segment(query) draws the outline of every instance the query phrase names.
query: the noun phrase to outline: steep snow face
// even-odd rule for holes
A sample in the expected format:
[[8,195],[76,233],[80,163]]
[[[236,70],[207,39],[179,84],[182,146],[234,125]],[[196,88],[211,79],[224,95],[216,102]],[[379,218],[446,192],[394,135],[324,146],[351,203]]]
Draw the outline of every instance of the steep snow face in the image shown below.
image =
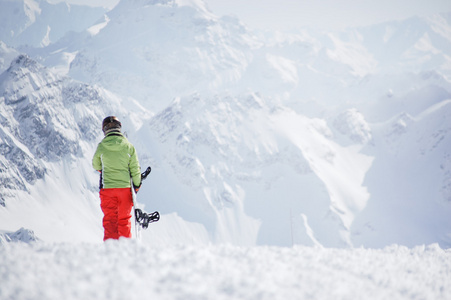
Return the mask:
[[157,178],[152,178],[151,187],[154,196],[146,204],[161,208],[164,213],[177,212],[184,219],[199,222],[206,227],[213,239],[219,242],[230,242],[236,244],[272,244],[283,245],[320,243],[329,246],[341,246],[352,245],[349,234],[350,227],[355,216],[364,208],[369,195],[362,185],[364,176],[371,164],[372,158],[359,153],[359,147],[342,147],[334,141],[331,130],[323,120],[306,118],[287,108],[275,106],[254,93],[240,98],[224,95],[208,98],[197,96],[177,99],[173,104],[152,119],[149,126],[144,126],[138,134],[144,142],[141,147],[149,150],[156,163],[154,169],[158,174]]
[[71,128],[69,121],[69,111],[65,116],[63,103],[57,98],[50,96],[58,93],[63,80],[59,78],[34,61],[21,54],[12,64],[8,70],[2,74],[0,91],[4,105],[5,118],[2,124],[5,128],[19,138],[21,143],[26,143],[32,154],[39,158],[45,158],[49,160],[55,160],[67,154],[77,155],[80,151],[77,141],[80,137],[73,133],[79,129]]
[[400,242],[405,245],[413,245],[412,241],[418,238],[424,241],[438,241],[444,245],[450,245],[451,241],[449,230],[451,223],[449,216],[451,212],[450,200],[450,176],[448,166],[451,141],[451,124],[448,119],[451,112],[451,100],[445,100],[414,116],[407,114],[402,114],[384,123],[372,125],[374,144],[368,147],[365,152],[375,156],[372,168],[366,173],[365,183],[371,196],[365,209],[356,219],[353,226],[354,241],[358,244],[373,246]]
[[0,3],[0,27],[6,29],[0,31],[0,40],[11,46],[20,46],[43,47],[55,42],[67,33],[71,31],[80,31],[84,30],[100,18],[105,13],[105,9],[74,5],[70,5],[63,3],[55,4],[51,4],[44,0],[5,0]]
[[212,90],[235,82],[239,79],[251,56],[250,49],[257,42],[236,19],[220,19],[209,12],[202,1],[181,2],[173,1],[121,1],[114,9],[107,14],[108,23],[102,22],[103,28],[88,39],[81,40],[84,45],[71,64],[69,75],[80,80],[100,84],[117,93],[134,97],[150,108],[160,110],[170,103],[174,97],[200,90]]
[[[99,209],[96,198],[98,178],[90,165],[90,161],[97,143],[101,137],[100,125],[103,118],[114,113],[121,119],[126,127],[133,128],[135,122],[131,122],[136,116],[122,109],[119,99],[110,93],[56,74],[25,55],[20,55],[13,61],[8,69],[0,75],[0,158],[2,186],[1,204],[9,209],[0,211],[0,228],[10,230],[17,230],[16,225],[33,229],[39,237],[52,240],[57,239],[71,240],[81,238],[95,240],[97,232],[101,237]],[[79,225],[84,220],[90,229]]]

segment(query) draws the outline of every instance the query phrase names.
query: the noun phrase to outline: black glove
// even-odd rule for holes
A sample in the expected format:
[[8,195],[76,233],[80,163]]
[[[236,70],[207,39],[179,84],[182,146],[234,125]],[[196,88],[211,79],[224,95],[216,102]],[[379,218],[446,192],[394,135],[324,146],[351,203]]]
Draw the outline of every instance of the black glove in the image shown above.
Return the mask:
[[139,193],[138,192],[142,184],[142,181],[141,184],[138,186],[137,186],[133,184],[133,186],[135,193]]

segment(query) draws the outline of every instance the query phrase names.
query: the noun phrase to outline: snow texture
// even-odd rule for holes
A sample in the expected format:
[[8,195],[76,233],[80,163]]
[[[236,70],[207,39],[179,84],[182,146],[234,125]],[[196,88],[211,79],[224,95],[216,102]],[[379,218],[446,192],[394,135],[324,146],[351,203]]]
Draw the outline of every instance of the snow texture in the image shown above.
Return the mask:
[[447,299],[451,297],[450,276],[451,264],[451,252],[440,248],[437,244],[416,247],[411,249],[401,246],[392,246],[381,249],[340,249],[298,246],[290,248],[276,247],[240,247],[227,245],[199,247],[191,246],[149,247],[132,240],[119,240],[98,244],[34,243],[30,244],[12,243],[0,247],[0,281],[0,299],[141,299],[145,298],[166,299],[312,299]]

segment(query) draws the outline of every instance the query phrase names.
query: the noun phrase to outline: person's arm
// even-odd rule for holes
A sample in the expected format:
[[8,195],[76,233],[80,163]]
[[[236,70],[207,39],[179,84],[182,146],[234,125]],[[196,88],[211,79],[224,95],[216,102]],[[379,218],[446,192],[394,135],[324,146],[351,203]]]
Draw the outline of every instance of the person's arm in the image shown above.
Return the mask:
[[100,172],[101,172],[102,168],[101,157],[100,158],[100,153],[99,149],[100,147],[98,146],[92,160],[92,165],[94,169]]
[[133,146],[131,150],[129,169],[130,169],[130,174],[132,178],[134,188],[136,192],[138,191],[141,186],[141,174],[140,167],[137,154],[135,149]]

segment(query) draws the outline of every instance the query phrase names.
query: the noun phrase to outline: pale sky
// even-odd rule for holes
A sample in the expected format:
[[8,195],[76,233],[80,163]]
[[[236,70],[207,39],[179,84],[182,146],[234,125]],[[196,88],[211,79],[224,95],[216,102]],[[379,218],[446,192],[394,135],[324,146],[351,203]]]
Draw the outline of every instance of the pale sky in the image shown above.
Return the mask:
[[308,26],[317,29],[342,29],[351,26],[370,25],[376,23],[397,19],[403,19],[417,15],[428,15],[440,12],[451,12],[451,0],[225,0],[206,0],[210,9],[217,14],[233,14],[237,16],[245,23],[251,27],[270,29],[286,29],[304,27]]
[[[314,29],[325,30],[341,29],[354,26],[369,25],[386,21],[403,19],[417,15],[423,16],[443,12],[451,12],[451,0],[205,0],[210,10],[217,15],[234,15],[251,28],[264,29],[288,30],[293,28],[310,27]],[[118,0],[65,0],[72,3],[99,4],[107,4],[111,5],[118,2]]]

